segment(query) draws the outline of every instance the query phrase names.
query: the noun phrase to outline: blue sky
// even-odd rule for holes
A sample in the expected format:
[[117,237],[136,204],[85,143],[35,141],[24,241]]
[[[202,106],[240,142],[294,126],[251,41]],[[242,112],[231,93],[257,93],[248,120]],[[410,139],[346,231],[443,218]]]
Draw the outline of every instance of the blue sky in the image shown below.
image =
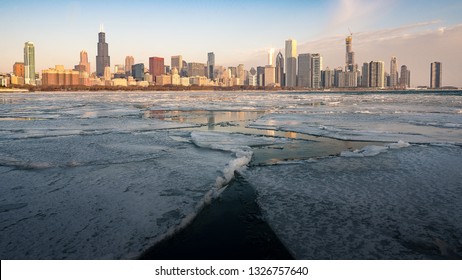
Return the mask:
[[[388,64],[397,40],[406,40],[406,48],[419,49],[421,42],[417,37],[435,33],[444,28],[456,31],[441,33],[461,50],[462,39],[456,40],[462,21],[462,1],[450,0],[433,1],[401,0],[376,1],[358,0],[299,1],[199,1],[167,1],[2,1],[0,12],[0,23],[3,27],[0,48],[0,72],[10,72],[14,61],[22,61],[24,41],[33,41],[36,46],[37,69],[52,67],[56,64],[62,64],[69,68],[78,63],[80,50],[87,50],[94,71],[97,35],[100,23],[104,23],[112,64],[123,64],[126,55],[133,55],[136,62],[147,62],[149,56],[163,56],[169,64],[170,56],[180,54],[189,62],[205,62],[207,52],[215,51],[217,64],[226,66],[244,63],[247,69],[253,66],[266,64],[265,50],[272,47],[282,49],[287,38],[295,38],[300,45],[299,52],[320,52],[324,58],[324,65],[332,68],[343,65],[344,45],[342,38],[348,34],[349,27],[354,34],[353,47],[357,54],[357,63],[373,60],[383,60]],[[416,85],[426,83],[428,69],[422,69],[430,62],[422,58],[439,60],[443,61],[443,69],[453,69],[462,71],[459,66],[452,67],[449,54],[461,61],[461,52],[440,42],[445,39],[440,36],[431,42],[436,47],[422,52],[405,52],[403,47],[396,46],[398,55],[401,50],[406,57],[397,58],[404,62],[408,60]],[[462,85],[460,75],[446,76],[447,83]],[[388,30],[394,33],[385,38],[376,35]],[[440,51],[444,53],[444,57],[433,56]]]

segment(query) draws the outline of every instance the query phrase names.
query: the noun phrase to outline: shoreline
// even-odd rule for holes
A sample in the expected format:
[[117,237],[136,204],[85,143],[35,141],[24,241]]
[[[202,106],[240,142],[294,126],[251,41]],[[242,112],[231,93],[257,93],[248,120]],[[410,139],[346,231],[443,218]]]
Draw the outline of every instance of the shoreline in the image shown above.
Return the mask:
[[402,89],[392,89],[386,88],[382,89],[362,88],[348,88],[316,89],[292,88],[288,89],[282,88],[246,88],[209,87],[177,88],[179,87],[171,88],[150,87],[144,88],[128,88],[130,87],[122,88],[98,88],[47,88],[43,89],[27,88],[0,88],[0,94],[3,93],[102,93],[106,92],[115,93],[138,92],[167,93],[212,92],[216,93],[221,92],[226,92],[261,93],[265,92],[272,93],[314,93],[312,94],[321,93],[326,94],[330,93],[335,94],[349,93],[366,94],[415,94],[424,93],[422,94],[455,93],[462,94],[462,88],[444,88],[436,89],[426,88],[422,89],[418,88]]

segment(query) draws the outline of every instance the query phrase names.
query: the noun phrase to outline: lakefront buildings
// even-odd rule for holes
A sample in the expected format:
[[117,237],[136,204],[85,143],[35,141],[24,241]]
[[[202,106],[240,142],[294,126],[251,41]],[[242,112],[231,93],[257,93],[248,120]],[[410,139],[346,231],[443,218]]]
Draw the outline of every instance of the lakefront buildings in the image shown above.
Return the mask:
[[[171,85],[178,86],[186,86],[195,85],[199,86],[250,87],[272,87],[308,89],[318,90],[335,88],[346,89],[362,88],[367,89],[406,89],[411,87],[411,71],[407,65],[399,65],[397,56],[391,56],[389,68],[384,61],[376,60],[365,62],[360,66],[356,63],[356,56],[353,45],[353,33],[345,38],[345,58],[344,65],[332,68],[324,66],[322,52],[310,52],[298,53],[297,41],[293,39],[286,39],[284,49],[269,48],[267,54],[267,64],[247,68],[244,64],[225,66],[218,65],[216,57],[214,52],[207,52],[206,61],[186,61],[182,54],[178,54],[170,57],[170,65],[166,65],[166,60],[160,56],[151,56],[146,63],[136,60],[130,54],[125,57],[125,64],[116,63],[112,73],[109,50],[109,45],[106,41],[106,34],[101,24],[97,39],[95,70],[92,69],[87,50],[81,50],[78,64],[72,69],[66,69],[62,64],[41,71],[41,75],[35,71],[35,44],[27,41],[24,46],[24,62],[15,62],[5,84],[19,85],[68,86],[142,86],[146,87],[150,85],[165,86]],[[442,88],[442,62],[432,62],[430,66],[430,88]]]

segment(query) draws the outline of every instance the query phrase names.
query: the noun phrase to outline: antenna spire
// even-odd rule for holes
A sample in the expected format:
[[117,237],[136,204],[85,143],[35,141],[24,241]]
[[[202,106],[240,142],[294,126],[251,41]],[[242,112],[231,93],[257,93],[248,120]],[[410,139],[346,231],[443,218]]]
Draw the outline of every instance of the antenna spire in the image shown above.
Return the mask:
[[104,32],[104,25],[102,24],[100,24],[100,32]]

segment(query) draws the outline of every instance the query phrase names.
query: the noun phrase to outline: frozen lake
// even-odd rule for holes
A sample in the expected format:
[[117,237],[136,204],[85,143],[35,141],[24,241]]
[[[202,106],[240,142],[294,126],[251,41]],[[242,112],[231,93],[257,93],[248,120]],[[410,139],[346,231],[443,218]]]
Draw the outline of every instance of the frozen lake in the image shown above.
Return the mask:
[[462,259],[462,93],[444,94],[362,94],[247,92],[124,92],[106,93],[54,93],[0,94],[0,259],[119,259],[136,258],[149,247],[187,227],[202,210],[221,196],[237,172],[256,193],[256,200],[265,221],[291,254],[300,259]]

